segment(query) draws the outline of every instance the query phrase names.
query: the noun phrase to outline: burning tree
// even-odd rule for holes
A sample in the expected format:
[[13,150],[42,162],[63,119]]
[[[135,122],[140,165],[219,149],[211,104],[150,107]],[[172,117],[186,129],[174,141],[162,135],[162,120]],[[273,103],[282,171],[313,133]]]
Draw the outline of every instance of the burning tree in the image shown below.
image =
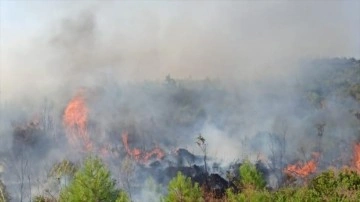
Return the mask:
[[91,141],[90,140],[89,135],[87,130],[88,116],[88,109],[85,102],[85,99],[82,93],[80,93],[74,97],[68,104],[64,112],[63,121],[67,129],[67,134],[70,145],[71,144],[75,146],[80,145],[84,147],[87,151],[91,150],[93,146]]

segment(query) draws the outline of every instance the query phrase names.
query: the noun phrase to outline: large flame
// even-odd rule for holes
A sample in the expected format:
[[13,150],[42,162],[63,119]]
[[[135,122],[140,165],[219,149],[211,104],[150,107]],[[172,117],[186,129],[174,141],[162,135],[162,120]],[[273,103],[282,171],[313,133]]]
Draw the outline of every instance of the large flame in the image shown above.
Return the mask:
[[80,93],[74,97],[68,104],[64,112],[63,121],[67,129],[67,136],[70,144],[75,145],[81,144],[87,151],[91,150],[93,146],[91,142],[87,131],[88,111],[85,101],[85,100],[84,96]]
[[355,168],[359,173],[360,171],[360,143],[358,143],[354,145],[353,152],[353,159]]
[[137,162],[142,163],[147,163],[148,161],[151,157],[155,157],[159,160],[163,159],[165,155],[164,151],[161,148],[157,147],[147,152],[137,148],[131,149],[130,148],[128,142],[128,133],[125,131],[122,135],[122,141],[125,147],[125,149],[128,155],[129,155],[137,161]]
[[317,159],[318,159],[320,154],[318,153],[313,153],[313,159],[310,160],[304,163],[300,162],[300,161],[294,164],[291,164],[287,166],[284,170],[284,173],[289,175],[296,176],[304,178],[311,174],[315,172],[317,168]]

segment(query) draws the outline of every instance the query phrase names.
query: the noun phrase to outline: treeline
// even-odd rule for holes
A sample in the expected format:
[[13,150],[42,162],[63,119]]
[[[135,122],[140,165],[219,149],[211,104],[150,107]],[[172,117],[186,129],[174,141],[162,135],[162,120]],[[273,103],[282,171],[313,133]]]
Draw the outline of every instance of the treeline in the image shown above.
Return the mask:
[[[159,197],[157,201],[168,202],[190,202],[213,201],[238,202],[247,201],[251,202],[264,201],[275,201],[279,202],[292,201],[296,202],[299,201],[360,201],[360,175],[356,171],[348,169],[336,170],[327,170],[309,179],[305,180],[303,184],[299,185],[287,185],[271,191],[267,186],[263,176],[257,169],[255,165],[246,160],[241,165],[238,170],[240,177],[235,183],[235,187],[228,189],[225,195],[220,198],[216,198],[214,193],[201,187],[190,178],[185,176],[179,172],[169,183],[167,187],[167,191],[164,195],[159,189],[154,188],[152,191],[157,192]],[[100,158],[96,157],[88,157],[80,167],[76,168],[68,161],[58,164],[54,168],[58,173],[58,178],[63,177],[59,175],[70,175],[69,183],[62,187],[58,195],[51,195],[46,193],[33,197],[32,202],[102,202],[129,202],[133,200],[127,192],[121,189],[117,188],[116,182],[112,177],[110,171]],[[11,197],[7,194],[6,187],[0,182],[0,201],[5,202],[10,201]],[[148,201],[153,201],[153,199],[148,199]]]
[[330,59],[324,59],[312,60],[303,64],[304,67],[299,77],[299,86],[306,94],[307,92],[308,97],[314,104],[319,105],[329,97],[339,97],[346,98],[350,96],[357,101],[360,102],[360,61],[353,58],[334,58]]

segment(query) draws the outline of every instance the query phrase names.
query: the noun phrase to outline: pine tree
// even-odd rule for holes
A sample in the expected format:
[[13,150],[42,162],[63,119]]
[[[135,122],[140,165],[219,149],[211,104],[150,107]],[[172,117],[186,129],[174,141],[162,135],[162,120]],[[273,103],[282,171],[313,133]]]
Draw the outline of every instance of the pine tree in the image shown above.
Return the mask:
[[169,182],[168,189],[168,193],[163,199],[164,202],[199,202],[203,201],[202,194],[202,193],[198,184],[196,183],[193,185],[190,178],[188,178],[183,175],[179,172],[178,172],[177,176]]
[[116,200],[116,202],[130,202],[130,199],[127,193],[123,191],[120,191],[118,196]]
[[76,172],[73,180],[70,185],[62,190],[60,194],[60,202],[115,202],[120,192],[115,188],[115,181],[111,179],[111,175],[110,172],[100,159],[96,157],[90,157],[85,160],[85,162],[83,166],[80,170]]
[[251,163],[247,160],[245,160],[239,169],[241,179],[240,180],[242,186],[247,187],[252,187],[256,189],[262,189],[266,186],[266,182],[263,177],[261,173],[257,170],[255,165]]

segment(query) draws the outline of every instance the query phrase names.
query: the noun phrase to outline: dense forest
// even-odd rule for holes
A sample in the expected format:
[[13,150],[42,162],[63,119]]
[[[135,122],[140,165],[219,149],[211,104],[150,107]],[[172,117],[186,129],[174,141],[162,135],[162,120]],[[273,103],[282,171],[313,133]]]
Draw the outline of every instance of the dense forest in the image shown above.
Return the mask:
[[7,102],[2,110],[4,128],[1,132],[3,139],[0,151],[0,202],[13,201],[53,202],[62,201],[190,201],[360,201],[360,60],[352,58],[333,58],[302,61],[298,68],[286,77],[268,81],[240,82],[225,81],[218,79],[175,79],[169,75],[162,81],[148,81],[133,83],[119,84],[115,78],[108,78],[93,86],[82,86],[57,98],[48,97],[38,104],[28,103],[24,106]]

